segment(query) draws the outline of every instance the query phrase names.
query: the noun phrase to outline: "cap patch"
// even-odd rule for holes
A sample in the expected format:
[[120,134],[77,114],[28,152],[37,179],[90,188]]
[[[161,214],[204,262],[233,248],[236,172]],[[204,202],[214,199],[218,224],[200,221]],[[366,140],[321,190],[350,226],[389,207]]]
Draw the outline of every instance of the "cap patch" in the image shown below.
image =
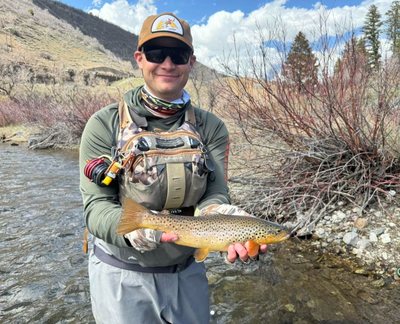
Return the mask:
[[155,20],[152,25],[151,31],[152,33],[161,32],[170,32],[178,34],[182,36],[183,36],[183,28],[181,24],[178,19],[170,15],[162,15]]

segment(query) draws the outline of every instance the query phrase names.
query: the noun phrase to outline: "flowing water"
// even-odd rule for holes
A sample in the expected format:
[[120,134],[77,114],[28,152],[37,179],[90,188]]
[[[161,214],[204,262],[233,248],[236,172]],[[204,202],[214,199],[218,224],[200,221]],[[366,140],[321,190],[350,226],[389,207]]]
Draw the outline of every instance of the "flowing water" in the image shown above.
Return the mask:
[[[0,323],[95,323],[91,314],[87,272],[87,257],[82,252],[82,240],[84,229],[81,198],[78,187],[78,159],[76,152],[44,151],[32,151],[25,148],[2,145],[0,149],[0,310]],[[338,265],[305,249],[302,242],[290,242],[262,256],[260,261],[247,265],[237,264],[233,266],[225,265],[217,252],[206,260],[209,276],[212,323],[400,323],[400,283],[371,275],[367,276],[355,275],[344,266]]]

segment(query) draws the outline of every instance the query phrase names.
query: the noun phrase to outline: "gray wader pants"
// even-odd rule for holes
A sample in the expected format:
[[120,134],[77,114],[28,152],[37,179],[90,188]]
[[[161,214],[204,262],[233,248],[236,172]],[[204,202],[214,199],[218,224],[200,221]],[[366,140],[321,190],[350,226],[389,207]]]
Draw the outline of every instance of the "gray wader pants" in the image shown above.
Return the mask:
[[186,269],[180,272],[172,273],[146,273],[121,269],[100,261],[91,250],[89,258],[89,273],[91,300],[93,313],[97,324],[164,324],[168,323],[179,324],[208,324],[210,314],[208,284],[204,263],[193,263]]

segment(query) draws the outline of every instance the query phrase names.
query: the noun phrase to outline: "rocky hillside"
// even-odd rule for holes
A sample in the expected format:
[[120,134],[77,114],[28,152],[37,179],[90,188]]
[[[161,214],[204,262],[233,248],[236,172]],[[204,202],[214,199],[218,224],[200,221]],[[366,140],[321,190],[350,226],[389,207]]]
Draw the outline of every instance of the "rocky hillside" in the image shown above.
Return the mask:
[[57,1],[49,0],[32,0],[33,4],[42,9],[46,10],[57,19],[65,21],[73,27],[80,30],[85,35],[95,39],[108,50],[113,53],[122,60],[131,61],[134,66],[135,64],[133,54],[137,47],[138,37],[136,35],[124,30],[117,26],[107,22],[97,17],[80,10]]
[[[0,68],[7,73],[21,71],[20,67],[26,67],[29,72],[35,71],[37,79],[45,80],[58,78],[62,73],[67,80],[77,71],[83,71],[87,74],[92,73],[107,78],[111,81],[128,75],[141,76],[136,66],[133,54],[137,46],[138,36],[83,11],[53,0],[1,0],[0,5]],[[191,79],[201,78],[203,81],[215,78],[215,73],[200,63],[197,63]]]
[[[43,9],[34,4],[32,0],[2,0],[0,4],[0,64],[11,64],[14,71],[19,67],[24,66],[32,70],[55,74],[59,71],[94,70],[106,70],[105,73],[122,76],[133,71],[130,62],[124,61],[113,52],[109,50],[99,41],[68,22],[52,15],[48,9]],[[98,26],[113,26],[87,14],[82,11],[81,14],[98,20]],[[135,35],[130,33],[133,45],[135,41]],[[71,9],[71,13],[78,12],[74,8],[62,5]],[[114,30],[119,27],[114,26],[109,30]],[[121,30],[121,35],[126,35],[126,32]],[[61,4],[53,1],[47,1],[56,4]]]

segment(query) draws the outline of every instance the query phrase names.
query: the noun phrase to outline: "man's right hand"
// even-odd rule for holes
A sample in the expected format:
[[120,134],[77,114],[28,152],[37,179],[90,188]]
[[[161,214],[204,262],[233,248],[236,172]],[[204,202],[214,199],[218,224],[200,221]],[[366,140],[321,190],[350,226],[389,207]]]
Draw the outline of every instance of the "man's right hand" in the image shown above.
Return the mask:
[[158,247],[160,243],[169,242],[174,242],[178,240],[178,236],[173,233],[166,233],[161,231],[145,228],[139,229],[126,234],[124,236],[135,249],[142,252],[154,250]]

